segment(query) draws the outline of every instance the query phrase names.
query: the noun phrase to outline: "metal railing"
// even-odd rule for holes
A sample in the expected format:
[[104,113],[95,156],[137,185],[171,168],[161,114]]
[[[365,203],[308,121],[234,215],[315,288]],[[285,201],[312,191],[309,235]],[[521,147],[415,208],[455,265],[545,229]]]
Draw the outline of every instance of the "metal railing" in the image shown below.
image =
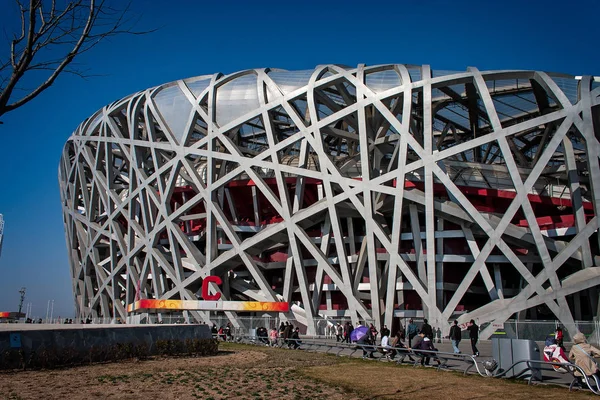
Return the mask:
[[[357,351],[362,351],[365,353],[379,353],[380,357],[373,357],[379,360],[396,361],[397,364],[402,364],[408,356],[414,366],[418,366],[420,362],[423,358],[439,359],[440,362],[436,369],[448,368],[448,362],[453,360],[466,362],[465,375],[476,361],[475,356],[462,353],[454,353],[439,351],[421,350],[417,350],[405,347],[382,346],[374,344],[354,343],[349,344],[336,342],[329,342],[314,338],[288,339],[279,338],[277,347],[289,347],[289,344],[297,343],[302,350],[320,352],[327,354],[332,354],[335,348],[335,356],[342,356],[342,352],[347,351],[351,352],[345,356],[353,357]],[[267,345],[266,337],[261,337],[254,335],[243,335],[234,337],[233,341],[252,344]],[[385,358],[394,351],[399,355],[399,360],[395,360],[391,358]],[[323,352],[322,348],[327,348]]]
[[[302,338],[300,339],[285,339],[287,342],[278,342],[277,347],[285,347],[291,343],[297,343],[294,347],[307,351],[321,352],[327,354],[332,354],[335,348],[335,356],[342,356],[342,352],[347,350],[351,352],[346,356],[353,357],[359,351],[370,353],[379,352],[381,356],[374,358],[380,360],[395,361],[385,356],[394,350],[402,355],[396,364],[402,364],[406,357],[413,358],[412,363],[416,368],[425,357],[435,360],[440,360],[436,370],[449,368],[448,362],[453,360],[462,362],[466,365],[462,374],[466,375],[474,368],[479,376],[491,378],[502,378],[521,364],[525,364],[526,368],[520,370],[513,378],[519,378],[529,373],[528,385],[537,380],[543,382],[542,366],[554,366],[564,368],[572,377],[569,387],[570,392],[578,382],[584,383],[590,391],[596,395],[600,395],[600,381],[596,375],[587,376],[581,367],[571,363],[564,363],[539,360],[518,360],[506,369],[501,369],[497,367],[492,371],[486,370],[482,362],[478,362],[475,355],[428,350],[412,349],[404,347],[380,346],[372,344],[363,344],[355,343],[349,344],[323,341],[318,339]],[[269,345],[261,339],[269,339],[259,337],[255,335],[243,335],[235,338],[235,342]],[[539,378],[532,371],[540,370]],[[581,376],[575,374],[576,370]]]
[[[564,341],[568,342],[572,341],[569,331],[557,320],[538,321],[532,320],[508,320],[503,324],[505,332],[517,339],[526,339],[538,341],[544,341],[547,336],[554,334],[557,326],[563,326]],[[574,321],[578,331],[583,333],[587,337],[588,341],[595,343],[600,343],[600,321]]]
[[[536,374],[531,374],[528,380],[528,384],[536,380],[543,381],[543,373],[541,373],[542,369],[540,367],[544,365],[550,366],[554,366],[563,368],[571,374],[573,378],[569,386],[569,392],[573,389],[575,383],[579,381],[578,377],[585,383],[590,391],[597,395],[600,395],[600,385],[599,378],[595,375],[587,376],[582,368],[575,364],[538,360],[526,359],[528,360],[518,360],[506,369],[499,370],[496,373],[482,372],[476,362],[474,365],[478,374],[485,377],[501,378],[507,375],[511,370],[515,370],[518,365],[525,364],[526,368],[519,371],[517,375],[513,376],[514,378],[518,378],[535,370],[540,370],[539,379],[538,379]],[[581,376],[577,376],[575,372],[580,372]]]
[[[260,327],[271,328],[279,328],[281,322],[289,322],[295,326],[300,327],[300,331],[304,336],[307,332],[306,321],[282,318],[278,315],[248,316],[237,317],[234,321],[230,320],[224,315],[211,316],[210,324],[218,327],[225,327],[230,323],[235,335],[250,334],[251,331]],[[544,341],[547,336],[554,334],[556,327],[562,325],[556,320],[539,321],[535,320],[509,320],[496,328],[504,330],[506,337],[539,341]],[[315,337],[326,338],[335,337],[335,328],[339,322],[342,326],[347,322],[352,322],[350,318],[343,317],[314,319],[314,327]],[[575,321],[577,329],[584,334],[590,343],[600,344],[600,321]],[[174,313],[170,314],[162,313],[160,320],[157,315],[150,315],[138,323],[144,324],[183,324],[187,323],[182,313]],[[103,324],[126,323],[126,321],[113,318],[91,318],[91,324]],[[442,343],[448,341],[442,333],[443,329],[433,326],[434,335],[433,342]],[[569,331],[563,327],[564,341],[569,343],[571,339]],[[64,323],[64,318],[59,319],[55,318],[51,321],[42,320],[45,323]],[[87,318],[79,319],[73,318],[73,324],[86,322]],[[402,318],[400,321],[406,330],[408,323],[408,318]],[[360,320],[362,324],[367,326],[375,321],[369,320]],[[422,323],[422,319],[412,318],[419,328]],[[485,329],[490,323],[481,323],[481,330]],[[464,338],[468,338],[468,333],[463,331]],[[379,331],[382,327],[376,327]]]

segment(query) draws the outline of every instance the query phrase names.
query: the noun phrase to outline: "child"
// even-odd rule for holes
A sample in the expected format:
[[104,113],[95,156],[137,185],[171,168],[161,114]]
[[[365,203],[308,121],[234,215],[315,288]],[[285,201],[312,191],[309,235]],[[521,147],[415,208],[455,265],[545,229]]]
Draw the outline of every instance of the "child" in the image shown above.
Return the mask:
[[[566,355],[562,348],[557,345],[555,338],[548,336],[545,341],[544,354],[544,361],[550,362],[563,363],[569,363]],[[565,373],[569,371],[564,367],[556,365],[552,365],[553,369],[558,372]]]
[[274,327],[270,331],[269,336],[270,346],[273,347],[277,345],[278,336],[277,331]]

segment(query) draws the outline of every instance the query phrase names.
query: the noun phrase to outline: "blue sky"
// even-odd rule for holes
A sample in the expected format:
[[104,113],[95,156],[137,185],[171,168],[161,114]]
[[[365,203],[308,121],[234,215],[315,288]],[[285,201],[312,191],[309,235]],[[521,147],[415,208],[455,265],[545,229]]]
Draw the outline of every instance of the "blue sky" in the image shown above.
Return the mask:
[[[599,26],[594,19],[600,10],[600,4],[592,1],[500,1],[496,2],[438,1],[225,1],[218,2],[133,0],[132,12],[140,17],[138,29],[162,28],[157,32],[143,36],[120,36],[100,45],[81,60],[89,71],[100,76],[85,80],[72,76],[62,76],[53,87],[29,104],[2,117],[0,128],[0,211],[6,221],[4,246],[0,261],[0,311],[17,310],[20,287],[27,287],[26,303],[31,302],[34,316],[45,317],[48,300],[55,299],[54,316],[73,317],[74,310],[57,179],[57,170],[62,148],[72,131],[86,118],[106,104],[136,91],[181,78],[218,72],[229,73],[249,68],[270,67],[289,69],[304,69],[327,63],[350,65],[392,63],[429,64],[433,69],[463,70],[472,65],[480,69],[537,69],[555,72],[600,75]],[[0,26],[8,26],[12,2],[0,0]],[[0,54],[7,54],[5,43],[0,39]]]

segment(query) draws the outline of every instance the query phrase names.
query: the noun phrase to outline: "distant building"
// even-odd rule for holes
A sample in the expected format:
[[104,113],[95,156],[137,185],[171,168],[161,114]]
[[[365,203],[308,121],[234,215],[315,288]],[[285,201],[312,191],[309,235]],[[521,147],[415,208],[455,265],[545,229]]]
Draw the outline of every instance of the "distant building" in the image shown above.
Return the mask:
[[[433,326],[446,328],[449,320],[478,320],[484,338],[508,318],[559,320],[571,330],[575,320],[590,319],[598,313],[598,287],[600,280],[597,208],[600,204],[600,122],[600,83],[593,78],[531,71],[435,71],[426,66],[390,65],[349,67],[325,64],[312,70],[296,71],[261,69],[183,79],[143,91],[109,104],[80,125],[65,145],[58,173],[76,306],[81,316],[128,318],[127,306],[137,299],[198,300],[204,277],[214,274],[223,280],[223,299],[298,302],[310,334],[320,316],[366,320],[391,326],[397,317],[428,317]],[[209,312],[180,311],[192,320],[209,321]]]
[[3,322],[12,322],[17,321],[22,318],[24,318],[27,316],[23,313],[15,312],[0,312],[0,323]]

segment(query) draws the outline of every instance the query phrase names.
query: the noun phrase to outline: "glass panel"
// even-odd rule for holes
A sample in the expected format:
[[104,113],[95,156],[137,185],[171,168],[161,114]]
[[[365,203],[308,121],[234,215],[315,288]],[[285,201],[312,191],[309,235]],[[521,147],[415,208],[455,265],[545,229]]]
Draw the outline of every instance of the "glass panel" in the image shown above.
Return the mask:
[[156,105],[158,110],[168,126],[176,140],[181,143],[181,142],[186,130],[186,126],[192,110],[192,106],[188,100],[181,91],[177,85],[173,85],[162,90],[154,97],[154,102]]
[[218,88],[216,96],[216,121],[221,127],[245,114],[259,108],[259,103],[257,89],[257,77],[253,74],[248,74],[235,79]]
[[432,70],[432,76],[433,78],[450,75],[461,73],[457,71],[443,70]]
[[576,104],[578,100],[578,87],[579,81],[572,78],[556,77],[551,76],[551,77],[557,85],[563,92],[567,97],[572,104]]
[[291,92],[299,88],[306,86],[314,72],[314,70],[301,70],[299,71],[272,71],[268,73],[269,77],[281,88],[284,94]]
[[411,78],[411,81],[414,82],[421,80],[421,76],[422,76],[420,67],[408,67],[408,71]]
[[208,79],[202,79],[205,77],[199,77],[195,78],[192,78],[184,80],[187,86],[194,95],[196,98],[209,86],[210,82],[210,78]]
[[402,84],[401,78],[396,71],[392,70],[381,71],[372,73],[368,73],[365,78],[365,82],[368,87],[372,90],[377,93],[382,92],[391,88],[399,86]]

